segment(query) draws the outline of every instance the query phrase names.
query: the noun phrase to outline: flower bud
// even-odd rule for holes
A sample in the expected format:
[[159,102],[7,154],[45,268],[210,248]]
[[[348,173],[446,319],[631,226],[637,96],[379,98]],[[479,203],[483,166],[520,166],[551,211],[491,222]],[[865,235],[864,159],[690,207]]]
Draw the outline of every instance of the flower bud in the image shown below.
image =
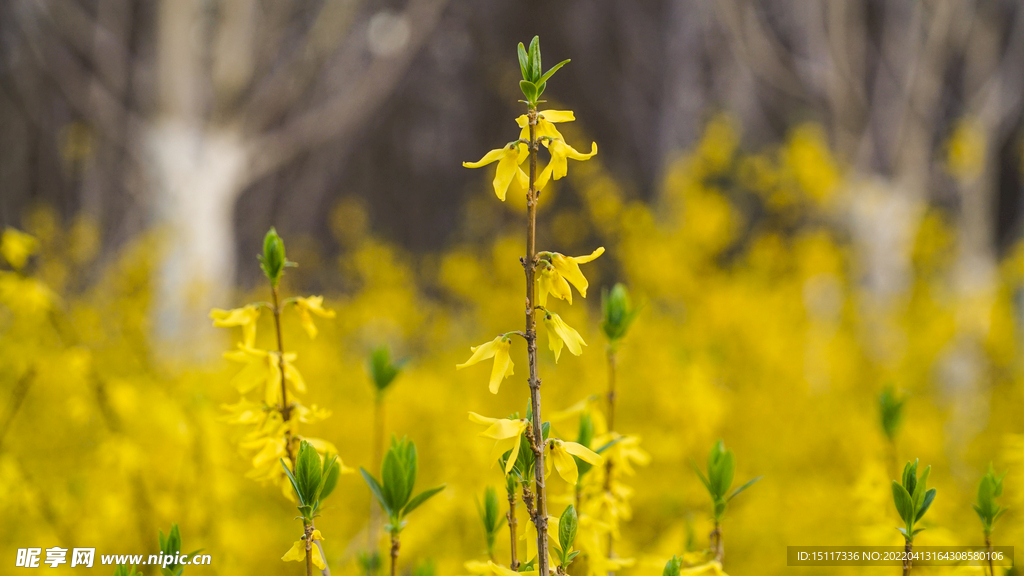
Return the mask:
[[273,286],[277,285],[283,273],[284,269],[288,264],[285,253],[285,249],[283,240],[277,233],[274,227],[271,227],[264,239],[263,248],[263,253],[259,258],[262,269]]
[[610,291],[606,290],[602,292],[602,309],[603,315],[602,328],[611,344],[615,345],[620,339],[624,337],[637,314],[638,309],[633,307],[628,291],[623,284],[618,283]]

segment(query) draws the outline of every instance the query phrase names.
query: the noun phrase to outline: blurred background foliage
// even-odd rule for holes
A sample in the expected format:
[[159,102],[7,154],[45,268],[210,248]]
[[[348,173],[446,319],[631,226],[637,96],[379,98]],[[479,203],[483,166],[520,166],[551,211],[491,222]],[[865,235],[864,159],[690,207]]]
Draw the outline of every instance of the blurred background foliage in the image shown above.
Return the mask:
[[[947,281],[957,236],[940,212],[928,213],[912,241],[913,287],[882,310],[868,308],[849,241],[827,225],[843,198],[842,176],[817,128],[801,125],[779,146],[752,155],[740,151],[737,122],[722,115],[709,124],[698,146],[674,163],[657,204],[628,198],[598,162],[583,163],[569,176],[582,210],[551,210],[560,188],[549,193],[545,244],[572,251],[584,238],[601,237],[610,254],[591,279],[596,287],[624,279],[645,307],[619,351],[619,430],[640,435],[653,460],[630,481],[636,489],[633,519],[624,526],[621,551],[639,558],[634,574],[658,573],[671,554],[705,545],[710,523],[705,494],[687,461],[703,458],[715,438],[724,437],[741,458],[737,475],[766,477],[727,513],[727,567],[734,574],[782,573],[786,544],[900,543],[888,485],[900,461],[916,457],[933,465],[932,482],[940,491],[918,544],[979,543],[980,527],[970,507],[978,479],[991,459],[1009,469],[1005,501],[1012,510],[1024,503],[1015,479],[1024,474],[1024,438],[1017,423],[1024,403],[1015,298],[1021,286],[1024,259],[1011,252],[985,306],[959,298]],[[1,459],[3,554],[31,543],[149,552],[155,527],[178,521],[187,540],[213,554],[216,574],[252,574],[277,560],[294,536],[290,507],[277,491],[242,478],[249,465],[237,452],[218,405],[234,401],[228,363],[174,362],[150,336],[155,244],[143,238],[122,253],[90,287],[76,287],[77,272],[95,256],[70,238],[92,236],[84,222],[64,230],[50,211],[39,210],[27,219],[41,249],[22,275],[6,271],[0,280],[3,370],[6,391]],[[486,460],[490,445],[464,416],[470,408],[494,415],[525,403],[525,386],[504,386],[496,398],[487,392],[483,374],[453,370],[482,332],[498,333],[520,321],[522,235],[514,221],[490,223],[495,240],[454,245],[443,251],[415,256],[368,231],[342,225],[366,220],[364,206],[349,199],[332,214],[345,256],[326,259],[297,241],[288,256],[301,264],[285,277],[285,292],[343,277],[327,295],[337,319],[320,322],[321,337],[311,342],[293,317],[285,316],[285,339],[310,387],[307,397],[334,412],[309,432],[335,443],[348,466],[371,462],[374,389],[366,366],[369,353],[382,341],[410,360],[385,399],[387,433],[407,434],[419,444],[424,483],[449,483],[404,534],[403,554],[413,562],[434,561],[439,573],[460,573],[463,560],[481,558],[487,548],[474,501],[484,485],[501,486],[501,473]],[[590,345],[583,356],[544,362],[546,403],[554,411],[604,391],[606,376],[596,298],[565,312]],[[370,493],[346,475],[319,524],[330,564],[338,573],[357,573],[355,554],[365,546]],[[892,382],[908,400],[892,443],[883,429],[877,397]],[[1020,542],[1024,527],[1012,511],[996,532],[995,541]],[[749,230],[753,203],[761,204],[763,224]],[[571,487],[553,478],[555,494],[569,499]],[[267,298],[258,288],[232,304]],[[270,324],[260,325],[259,339],[272,338]],[[507,539],[497,538],[498,555],[506,554]]]
[[[598,140],[602,153],[544,192],[538,245],[572,255],[605,245],[590,280],[595,288],[625,282],[644,309],[619,349],[618,430],[641,435],[653,462],[637,471],[633,515],[616,550],[639,558],[634,574],[657,574],[671,555],[705,545],[710,526],[707,498],[689,467],[721,436],[738,457],[737,477],[766,476],[728,511],[725,567],[732,574],[782,573],[786,544],[900,544],[889,484],[907,458],[931,464],[938,493],[917,544],[977,544],[982,536],[970,504],[989,461],[1005,470],[1007,514],[994,534],[994,543],[1023,542],[1024,452],[1021,325],[1024,321],[1024,250],[1020,249],[1024,12],[1016,2],[903,2],[813,3],[671,0],[644,2],[338,2],[11,0],[0,5],[0,218],[38,238],[39,252],[21,273],[4,267],[0,286],[0,556],[26,546],[95,546],[105,552],[151,553],[156,528],[178,522],[189,547],[204,547],[219,574],[253,574],[275,564],[295,537],[294,510],[275,490],[251,482],[219,405],[233,401],[232,368],[215,357],[230,340],[208,328],[207,310],[266,299],[253,255],[271,223],[290,243],[286,293],[323,293],[338,314],[312,343],[289,316],[284,337],[311,389],[306,397],[335,414],[309,431],[335,444],[349,467],[372,463],[375,390],[365,369],[369,352],[384,343],[408,362],[385,396],[386,428],[418,443],[424,485],[448,484],[403,536],[403,557],[450,575],[487,550],[474,503],[484,485],[502,485],[467,410],[493,415],[524,404],[525,386],[507,385],[493,398],[477,372],[453,370],[484,332],[501,333],[522,322],[522,202],[495,203],[485,175],[458,166],[515,134],[515,43],[539,32],[553,61],[573,58],[545,96],[587,119],[563,130],[571,141]],[[547,409],[561,409],[605,389],[598,297],[565,316],[589,344],[586,354],[543,366]],[[328,562],[338,573],[354,573],[369,521],[369,492],[352,476],[344,476],[320,522]],[[877,398],[888,386],[908,399],[891,442],[881,423]],[[572,492],[554,477],[555,493]]]

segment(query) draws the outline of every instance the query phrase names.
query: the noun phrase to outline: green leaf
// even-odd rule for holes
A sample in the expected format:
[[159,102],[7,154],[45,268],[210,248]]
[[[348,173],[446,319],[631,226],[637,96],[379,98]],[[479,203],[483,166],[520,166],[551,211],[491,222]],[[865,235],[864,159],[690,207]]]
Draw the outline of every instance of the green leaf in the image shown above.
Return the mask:
[[518,56],[522,77],[525,80],[529,80],[529,59],[524,45],[521,41],[518,45]]
[[406,485],[407,474],[404,468],[404,464],[396,450],[392,448],[387,453],[382,464],[381,479],[384,497],[388,500],[391,510],[400,511],[408,501],[402,496],[408,493]]
[[568,554],[567,558],[565,562],[565,566],[567,566],[582,552],[579,550],[574,550]]
[[360,473],[376,498],[383,508],[390,516],[393,515],[392,509],[384,495],[383,490],[379,482],[367,471],[364,468],[360,467]]
[[520,83],[520,87],[523,94],[527,102],[534,103],[536,102],[538,96],[537,91],[537,87],[531,82],[527,80],[521,80]]
[[717,484],[712,483],[712,488],[715,489],[716,496],[720,497],[724,497],[727,493],[732,483],[734,475],[735,461],[732,451],[726,451],[720,459],[718,463]]
[[545,83],[555,72],[566,64],[571,60],[567,59],[559,63],[554,66],[541,76],[537,82],[539,84]]
[[529,63],[529,67],[528,71],[530,75],[528,79],[535,84],[540,77],[542,68],[540,46],[539,36],[535,36],[532,40],[528,49]]
[[909,493],[902,485],[895,481],[892,481],[892,489],[895,506],[901,518],[907,523],[911,523],[914,513],[913,503]]
[[626,438],[623,436],[619,436],[614,439],[610,441],[594,451],[599,454],[600,454],[607,450],[616,444],[620,442]]
[[417,508],[433,496],[443,490],[447,484],[443,484],[437,487],[425,490],[411,499],[408,504],[404,509],[402,513],[403,516],[407,515]]
[[301,503],[304,504],[301,499],[303,498],[302,493],[299,488],[294,476],[288,467],[286,463],[283,458],[279,458],[280,461],[286,473],[286,475],[290,481],[297,496]]
[[296,482],[301,492],[301,501],[305,504],[312,505],[316,499],[316,492],[320,486],[322,473],[320,457],[314,448],[307,441],[302,441],[297,455],[294,474]]
[[378,393],[383,393],[392,383],[399,374],[405,361],[392,361],[390,349],[385,345],[381,345],[374,349],[371,353],[368,364],[368,369],[374,385]]
[[924,494],[923,499],[914,519],[915,522],[921,519],[925,513],[926,513],[935,497],[937,492],[935,488],[930,489]]
[[923,500],[927,485],[927,481],[930,474],[931,467],[930,465],[925,468],[920,476],[917,480],[913,491],[909,491],[913,497],[915,506],[915,510],[919,509]]
[[682,563],[682,559],[674,555],[666,564],[663,570],[662,576],[679,576]]
[[731,493],[726,500],[730,501],[740,493],[758,481],[763,478],[763,476],[759,476],[752,479]]
[[918,460],[916,460],[912,463],[908,462],[904,469],[903,480],[903,486],[909,494],[913,495],[917,484],[917,472]]
[[707,489],[709,493],[713,498],[714,494],[709,481],[704,475],[698,467],[695,462],[691,460],[691,466]]
[[570,504],[563,512],[559,519],[559,532],[558,536],[560,546],[564,554],[568,554],[568,552],[572,547],[576,536],[578,524],[578,517],[575,508]]
[[318,497],[319,500],[324,500],[332,493],[335,488],[340,477],[341,467],[336,455],[328,467],[325,467],[326,471],[323,475],[322,485]]
[[908,533],[906,529],[901,527],[897,527],[896,529],[908,540],[910,540],[912,536]]

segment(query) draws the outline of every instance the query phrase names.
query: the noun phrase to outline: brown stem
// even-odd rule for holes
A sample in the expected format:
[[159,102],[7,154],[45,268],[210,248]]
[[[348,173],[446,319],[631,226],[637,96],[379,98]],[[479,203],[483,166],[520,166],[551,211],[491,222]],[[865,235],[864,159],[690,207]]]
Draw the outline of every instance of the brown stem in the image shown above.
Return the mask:
[[529,364],[529,384],[531,396],[532,418],[532,438],[531,445],[535,458],[535,488],[536,504],[533,510],[533,519],[538,535],[538,575],[548,575],[548,553],[546,493],[544,473],[544,443],[542,430],[540,380],[537,367],[537,343],[535,305],[535,293],[536,251],[535,240],[538,191],[536,189],[538,142],[536,136],[537,114],[535,106],[531,106],[528,111],[530,142],[530,157],[529,189],[527,196],[527,221],[526,256],[524,263],[526,274],[526,327],[525,334],[527,343]]
[[516,497],[515,492],[509,492],[508,495],[509,510],[507,514],[507,518],[510,531],[510,545],[511,555],[510,568],[514,571],[518,571],[519,563],[517,549],[517,529],[516,506]]
[[391,532],[391,550],[390,548],[391,565],[390,572],[391,576],[396,576],[397,570],[397,561],[399,554],[399,550],[400,546],[399,537],[397,532]]
[[[614,431],[616,388],[616,358],[614,350],[609,348],[607,353],[608,369],[608,386],[607,399],[608,403],[607,422],[607,428],[609,432]],[[611,490],[611,486],[613,475],[613,462],[611,458],[608,458],[605,465],[604,491],[612,498]],[[610,558],[614,557],[614,538],[610,532],[607,538],[608,545],[607,548],[607,556]],[[608,571],[609,576],[614,575],[614,571]]]
[[[278,349],[281,392],[281,403],[280,412],[284,422],[290,421],[291,409],[288,400],[285,372],[285,364],[281,320],[280,322],[281,308],[279,302],[278,286],[272,284],[273,312]],[[286,450],[294,471],[295,457],[292,448],[292,440],[290,431],[286,431]]]
[[716,522],[713,530],[709,535],[711,551],[715,554],[715,560],[721,564],[724,559],[724,546],[723,533],[719,524]]
[[986,550],[988,557],[988,562],[991,576],[995,576],[994,567],[992,556],[993,551],[990,536],[989,534],[985,534],[985,540]]
[[312,539],[313,527],[312,522],[304,526],[305,555],[306,575],[308,576],[312,576]]
[[910,557],[912,550],[912,542],[908,539],[905,544],[905,557],[902,562],[903,572],[903,576],[907,576],[910,572],[912,564]]

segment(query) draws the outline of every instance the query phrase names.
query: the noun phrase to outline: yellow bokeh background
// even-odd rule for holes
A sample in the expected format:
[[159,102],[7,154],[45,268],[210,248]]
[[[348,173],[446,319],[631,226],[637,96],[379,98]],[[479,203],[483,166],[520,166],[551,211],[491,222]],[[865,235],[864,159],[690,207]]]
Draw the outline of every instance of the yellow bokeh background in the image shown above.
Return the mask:
[[[1012,509],[996,527],[996,544],[1024,543],[1024,455],[1022,345],[1014,301],[1024,281],[1024,251],[1011,251],[986,298],[961,298],[948,279],[957,237],[941,211],[926,209],[912,243],[912,276],[905,291],[879,304],[863,285],[854,245],[831,224],[856,188],[831,155],[820,128],[800,125],[777,147],[752,153],[738,149],[739,127],[726,116],[711,120],[699,145],[673,161],[656,200],[638,201],[596,161],[574,164],[569,186],[553,187],[541,207],[539,248],[577,255],[605,245],[607,254],[586,269],[592,288],[586,301],[557,310],[589,343],[581,357],[564,354],[557,366],[544,347],[540,369],[546,410],[559,410],[606,389],[607,372],[600,323],[600,288],[622,281],[644,308],[619,351],[618,431],[640,436],[652,462],[627,481],[637,492],[617,550],[638,560],[622,574],[656,575],[670,556],[707,545],[711,503],[688,463],[703,460],[718,437],[737,454],[737,482],[759,474],[765,478],[732,503],[724,522],[727,572],[734,575],[785,574],[786,545],[900,545],[890,487],[897,463],[916,458],[933,467],[930,482],[939,490],[917,542],[922,545],[979,545],[981,526],[971,508],[978,480],[990,461],[1009,472],[1003,502]],[[302,531],[294,508],[275,488],[244,479],[250,464],[237,452],[238,430],[220,421],[223,405],[238,400],[229,382],[236,367],[216,356],[239,336],[227,330],[210,350],[211,361],[184,360],[152,337],[153,280],[160,242],[140,238],[109,264],[95,266],[96,233],[85,220],[64,225],[45,209],[28,216],[26,231],[39,239],[39,252],[24,275],[8,271],[0,284],[0,423],[8,423],[0,447],[0,565],[11,568],[17,547],[97,547],[97,554],[154,552],[157,530],[179,523],[186,551],[202,547],[214,565],[187,569],[185,574],[294,574],[302,568],[279,560]],[[344,280],[344,289],[322,288],[335,319],[317,319],[321,335],[310,341],[294,315],[286,314],[284,340],[310,388],[304,398],[334,413],[305,431],[334,443],[348,467],[371,463],[373,394],[365,366],[369,349],[384,342],[409,362],[386,396],[386,432],[409,436],[419,446],[421,488],[444,482],[449,487],[410,517],[401,548],[403,570],[434,561],[437,575],[462,574],[464,561],[486,558],[475,502],[487,484],[502,488],[501,474],[488,460],[490,444],[466,417],[468,410],[495,417],[526,409],[526,358],[521,341],[512,344],[516,372],[494,396],[487,391],[488,366],[454,370],[474,346],[523,324],[522,213],[489,197],[489,174],[480,174],[480,195],[465,206],[468,233],[488,240],[451,246],[441,253],[412,256],[372,233],[360,203],[347,200],[333,214],[342,255],[335,261],[316,253],[304,238],[284,238],[300,268],[286,276],[283,292],[299,295],[306,268],[331,270]],[[359,574],[355,555],[366,547],[370,491],[356,473],[344,476],[317,523],[334,574]],[[877,396],[889,384],[908,396],[904,422],[893,449],[879,426]],[[952,173],[970,173],[971,137],[960,131],[949,147]],[[803,568],[801,574],[895,573],[887,568]],[[983,368],[965,385],[955,375],[963,353]],[[260,321],[256,344],[272,348],[272,326],[266,313]],[[269,298],[265,288],[223,302],[225,308]],[[741,202],[757,202],[765,214],[753,227]],[[569,495],[571,487],[552,475],[553,498]],[[498,536],[498,556],[507,555],[507,532]],[[572,203],[552,200],[571,191]],[[573,439],[575,422],[561,433]]]

